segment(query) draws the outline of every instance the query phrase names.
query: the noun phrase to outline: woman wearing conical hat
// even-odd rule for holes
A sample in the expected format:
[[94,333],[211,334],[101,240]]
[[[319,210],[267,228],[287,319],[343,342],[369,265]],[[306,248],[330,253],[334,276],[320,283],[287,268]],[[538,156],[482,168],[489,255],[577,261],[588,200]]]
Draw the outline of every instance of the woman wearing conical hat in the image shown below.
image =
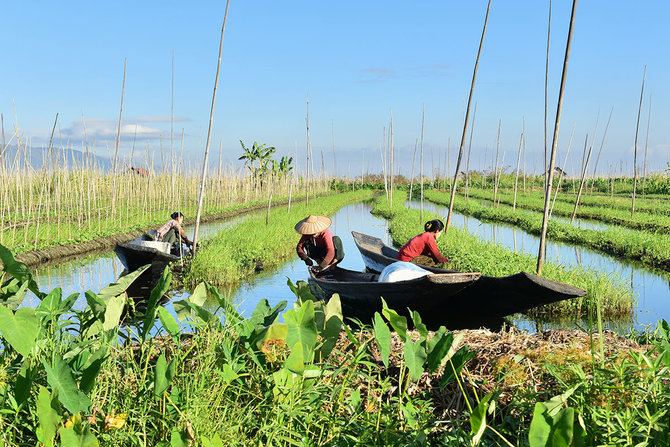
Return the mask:
[[299,257],[309,266],[313,265],[313,260],[317,262],[316,270],[323,270],[340,262],[344,258],[344,254],[341,239],[328,230],[331,224],[331,219],[325,216],[310,215],[296,224],[295,231],[302,235],[297,245],[296,250]]

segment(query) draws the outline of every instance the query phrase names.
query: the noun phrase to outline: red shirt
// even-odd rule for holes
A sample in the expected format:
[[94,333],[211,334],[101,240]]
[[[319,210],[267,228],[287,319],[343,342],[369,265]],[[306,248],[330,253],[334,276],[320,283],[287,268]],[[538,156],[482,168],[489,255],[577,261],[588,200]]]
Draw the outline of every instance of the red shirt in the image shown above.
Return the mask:
[[432,257],[436,262],[443,263],[447,263],[450,261],[440,253],[433,233],[429,232],[425,232],[409,240],[399,252],[396,258],[397,260],[408,262],[420,255],[424,255]]
[[315,237],[312,235],[303,235],[300,240],[296,248],[296,252],[301,259],[307,258],[307,256],[303,249],[304,242],[311,241],[316,247],[320,247],[326,249],[326,256],[322,259],[316,259],[320,266],[321,267],[325,267],[331,264],[335,256],[335,248],[333,242],[333,238],[334,234],[329,230],[325,230]]

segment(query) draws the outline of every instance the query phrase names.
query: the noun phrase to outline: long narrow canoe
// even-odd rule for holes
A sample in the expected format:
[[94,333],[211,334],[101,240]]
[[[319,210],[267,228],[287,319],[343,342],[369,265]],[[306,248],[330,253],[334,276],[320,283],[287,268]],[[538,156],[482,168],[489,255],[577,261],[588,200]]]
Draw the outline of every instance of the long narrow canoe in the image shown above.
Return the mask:
[[171,262],[179,260],[179,256],[172,255],[170,252],[170,244],[162,242],[150,241],[145,241],[141,236],[126,243],[117,243],[114,248],[114,251],[126,270],[129,272],[133,271],[144,265],[150,264],[164,266]]
[[381,312],[382,307],[381,298],[385,300],[389,307],[404,315],[408,315],[408,308],[419,312],[423,320],[430,319],[430,313],[435,307],[447,302],[450,298],[478,281],[481,275],[477,273],[449,273],[431,274],[411,280],[392,282],[378,282],[379,273],[358,272],[336,267],[333,271],[317,275],[310,270],[309,286],[312,292],[316,297],[327,300],[334,294],[339,294],[344,315],[366,321],[370,321],[373,317],[375,312]]
[[[586,290],[524,272],[505,277],[494,277],[483,275],[473,284],[435,306],[432,310],[436,315],[461,315],[464,321],[476,321],[481,317],[500,317],[526,311],[536,307],[567,299],[585,296]],[[396,261],[397,250],[387,246],[379,238],[352,231],[352,235],[366,266],[370,271],[379,272],[386,266]],[[457,272],[433,267],[420,266],[428,271],[438,274],[456,273]]]

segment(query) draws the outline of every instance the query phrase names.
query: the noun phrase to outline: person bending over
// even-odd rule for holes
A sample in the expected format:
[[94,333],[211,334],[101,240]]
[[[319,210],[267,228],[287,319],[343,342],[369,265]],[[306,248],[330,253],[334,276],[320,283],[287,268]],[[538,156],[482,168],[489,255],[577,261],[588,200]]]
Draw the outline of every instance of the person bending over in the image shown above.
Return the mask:
[[173,252],[175,248],[178,250],[180,241],[184,243],[188,246],[192,247],[193,243],[189,241],[181,225],[183,223],[184,217],[181,212],[175,212],[171,214],[171,219],[157,230],[155,240],[172,244]]
[[307,266],[312,266],[316,260],[317,266],[312,268],[317,271],[326,270],[333,267],[344,259],[344,252],[341,239],[328,230],[331,224],[331,219],[325,216],[320,216],[310,215],[295,225],[295,231],[302,235],[296,247],[296,251],[301,260],[303,260]]
[[438,219],[427,221],[424,226],[425,232],[414,237],[405,244],[398,253],[396,259],[407,262],[411,261],[418,256],[423,255],[430,257],[437,263],[449,263],[449,259],[441,254],[437,246],[436,240],[441,234],[444,228],[443,222]]

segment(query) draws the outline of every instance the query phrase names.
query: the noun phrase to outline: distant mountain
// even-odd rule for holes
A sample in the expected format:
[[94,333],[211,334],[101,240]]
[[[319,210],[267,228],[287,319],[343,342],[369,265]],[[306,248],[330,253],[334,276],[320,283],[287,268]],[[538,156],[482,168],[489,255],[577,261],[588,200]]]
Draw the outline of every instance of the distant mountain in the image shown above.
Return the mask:
[[39,148],[26,146],[22,146],[17,152],[17,146],[8,146],[1,155],[5,165],[9,169],[20,167],[22,169],[31,168],[37,170],[41,169],[45,164],[49,167],[64,167],[68,169],[79,168],[84,166],[89,167],[94,167],[103,171],[108,171],[112,168],[113,161],[106,157],[95,156],[91,153],[85,153],[79,150],[70,149],[52,148],[50,152],[45,148]]

